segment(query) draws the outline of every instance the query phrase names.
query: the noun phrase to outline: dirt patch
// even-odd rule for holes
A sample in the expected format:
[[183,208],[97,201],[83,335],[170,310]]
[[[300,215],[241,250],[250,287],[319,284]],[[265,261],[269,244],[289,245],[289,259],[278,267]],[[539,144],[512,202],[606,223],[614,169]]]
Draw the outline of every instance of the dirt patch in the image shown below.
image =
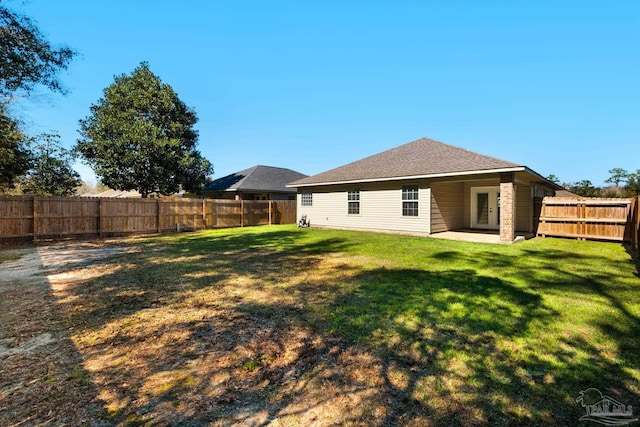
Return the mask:
[[0,287],[10,285],[15,282],[42,281],[38,275],[42,270],[42,264],[35,247],[30,247],[17,250],[12,250],[11,255],[17,255],[18,259],[2,262],[2,274],[0,274]]
[[1,425],[247,425],[428,425],[424,408],[413,400],[411,363],[392,363],[353,342],[316,328],[319,314],[312,308],[335,296],[339,289],[331,284],[349,280],[355,267],[371,261],[357,256],[345,263],[344,253],[307,254],[233,245],[214,253],[188,245],[72,242],[28,248],[21,259],[7,264],[13,272],[0,280],[0,355]]
[[1,249],[11,252],[10,260],[2,262],[0,278],[0,425],[73,425],[100,424],[104,417],[102,405],[96,398],[97,392],[83,366],[82,357],[71,338],[74,327],[66,322],[53,293],[52,282],[60,274],[70,280],[82,280],[82,274],[76,276],[73,272],[81,273],[88,268],[108,263],[108,257],[126,250],[126,246],[101,243],[74,242],[70,243],[23,247],[16,249]]
[[19,346],[11,348],[5,345],[12,343],[13,339],[4,339],[0,340],[0,357],[8,355],[17,354],[23,354],[32,353],[36,349],[41,346],[48,344],[54,341],[52,335],[46,332],[31,339]]
[[10,251],[19,255],[18,259],[2,263],[2,273],[0,277],[0,286],[8,286],[19,282],[23,283],[32,282],[41,282],[57,272],[66,271],[70,278],[81,279],[82,270],[77,270],[82,267],[104,264],[108,257],[121,253],[135,251],[119,242],[117,243],[107,241],[98,243],[86,242],[72,242],[28,247]]

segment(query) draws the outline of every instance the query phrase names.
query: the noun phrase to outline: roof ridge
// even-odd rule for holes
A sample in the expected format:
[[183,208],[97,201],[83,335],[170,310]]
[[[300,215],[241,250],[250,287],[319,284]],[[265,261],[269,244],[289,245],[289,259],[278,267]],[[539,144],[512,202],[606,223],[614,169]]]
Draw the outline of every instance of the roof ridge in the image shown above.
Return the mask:
[[423,137],[337,167],[313,176],[297,181],[291,184],[307,184],[327,182],[347,182],[357,180],[372,180],[421,176],[455,174],[463,172],[491,170],[519,167],[524,166],[515,163],[429,138]]

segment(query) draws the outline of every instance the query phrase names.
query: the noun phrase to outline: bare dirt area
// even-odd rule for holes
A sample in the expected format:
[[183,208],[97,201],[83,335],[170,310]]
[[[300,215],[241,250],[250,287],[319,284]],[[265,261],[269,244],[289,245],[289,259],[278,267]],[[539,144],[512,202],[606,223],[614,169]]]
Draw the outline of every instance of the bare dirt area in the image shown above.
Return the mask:
[[[337,258],[276,259],[259,252],[228,252],[223,260],[193,268],[202,255],[166,256],[162,247],[143,247],[131,242],[69,242],[18,249],[20,259],[1,263],[0,287],[0,366],[0,424],[9,426],[40,425],[275,425],[346,425],[378,424],[374,421],[388,419],[411,421],[403,408],[411,404],[404,393],[388,394],[408,380],[396,367],[385,365],[368,353],[335,338],[321,335],[305,317],[304,302],[276,284],[302,280],[308,266],[316,268],[315,277],[339,271]],[[401,403],[397,412],[391,409],[395,400]]]
[[66,323],[55,295],[55,286],[61,277],[71,280],[82,280],[88,268],[105,263],[109,256],[126,250],[126,246],[114,245],[110,242],[90,243],[73,242],[47,245],[21,247],[17,249],[3,248],[2,253],[9,254],[0,266],[0,425],[70,425],[99,424],[105,409],[95,398],[96,390],[83,366],[82,358],[72,340],[73,326]]

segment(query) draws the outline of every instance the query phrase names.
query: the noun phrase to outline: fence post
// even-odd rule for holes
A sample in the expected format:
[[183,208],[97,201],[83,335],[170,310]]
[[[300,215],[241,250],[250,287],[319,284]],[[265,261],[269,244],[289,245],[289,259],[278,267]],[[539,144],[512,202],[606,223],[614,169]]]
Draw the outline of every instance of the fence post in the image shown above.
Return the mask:
[[638,249],[637,245],[638,231],[636,227],[636,221],[638,205],[637,204],[638,199],[634,197],[631,201],[628,220],[629,236],[628,236],[630,241],[632,250],[637,250]]
[[584,217],[583,213],[585,204],[578,203],[576,207],[577,207],[577,219],[578,217],[577,224],[577,234],[580,236],[576,239],[579,240],[583,240],[585,239],[581,237],[579,237],[584,235],[584,223],[580,220]]
[[33,208],[33,241],[35,242],[37,241],[38,219],[38,213],[37,196],[33,196],[33,202],[32,200]]
[[156,203],[157,207],[157,229],[159,235],[162,231],[161,226],[161,205],[160,198],[158,198]]
[[241,200],[241,227],[244,227],[244,200]]
[[202,229],[205,230],[206,228],[206,213],[205,206],[206,208],[205,200],[203,197],[202,202]]
[[542,218],[541,224],[542,226],[542,236],[543,240],[546,236],[547,237],[545,233],[547,230],[547,223],[546,219],[547,215],[547,204],[545,203],[545,199],[543,196],[542,201],[542,206],[540,209],[540,215]]
[[216,228],[218,223],[218,208],[219,204],[214,198],[210,203],[212,207],[212,221],[211,228]]
[[272,205],[273,201],[271,200],[269,200],[268,212],[269,216],[269,225],[272,225]]
[[634,229],[635,237],[635,245],[637,254],[640,258],[640,196],[636,196],[634,200],[635,204],[635,231]]
[[103,236],[103,230],[104,222],[103,217],[104,213],[103,209],[103,201],[101,197],[98,201],[99,206],[98,213],[98,220],[97,229],[99,237],[102,238]]

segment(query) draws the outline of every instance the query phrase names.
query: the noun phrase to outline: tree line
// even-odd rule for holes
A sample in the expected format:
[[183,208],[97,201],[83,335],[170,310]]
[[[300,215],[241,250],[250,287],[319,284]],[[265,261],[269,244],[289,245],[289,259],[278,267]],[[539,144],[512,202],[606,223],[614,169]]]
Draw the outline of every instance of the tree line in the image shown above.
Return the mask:
[[132,73],[115,76],[113,83],[104,89],[102,97],[89,107],[90,114],[79,122],[79,138],[71,150],[65,149],[55,131],[33,136],[27,135],[22,122],[11,112],[16,99],[28,98],[40,87],[64,95],[68,93],[58,77],[59,72],[67,69],[77,52],[67,47],[54,48],[30,18],[0,4],[0,192],[45,195],[74,195],[81,184],[80,175],[71,167],[78,157],[92,168],[102,185],[121,191],[137,190],[144,198],[153,193],[169,195],[182,190],[200,195],[213,172],[212,164],[197,149],[198,132],[195,128],[198,119],[194,110],[181,101],[170,85],[164,83],[150,69],[148,63],[142,62]]
[[610,175],[605,181],[610,186],[604,186],[600,187],[596,186],[589,180],[583,180],[575,182],[561,182],[559,178],[553,173],[545,178],[561,186],[568,191],[582,197],[605,197],[609,198],[632,197],[640,195],[640,168],[634,172],[629,172],[622,168],[614,168],[608,171]]

